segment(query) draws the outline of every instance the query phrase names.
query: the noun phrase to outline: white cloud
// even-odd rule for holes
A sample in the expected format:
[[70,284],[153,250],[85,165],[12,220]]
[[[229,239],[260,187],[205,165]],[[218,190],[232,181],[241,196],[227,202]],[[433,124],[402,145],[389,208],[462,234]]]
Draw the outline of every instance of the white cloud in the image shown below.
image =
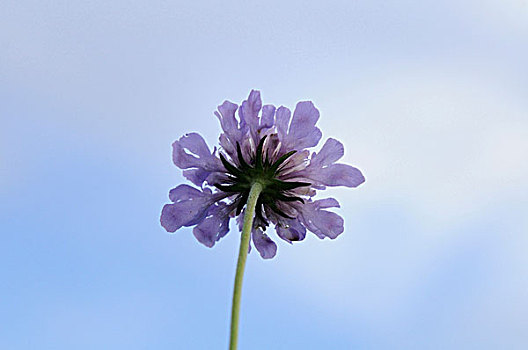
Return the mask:
[[496,79],[487,80],[459,72],[454,77],[450,71],[422,72],[418,76],[415,68],[410,67],[408,71],[400,71],[399,76],[388,76],[376,81],[361,81],[356,84],[360,88],[350,88],[328,97],[323,110],[323,116],[341,116],[346,119],[330,123],[325,129],[327,135],[334,135],[343,140],[347,147],[345,160],[362,168],[366,174],[369,194],[375,199],[396,197],[415,208],[429,220],[440,222],[455,220],[463,215],[469,215],[512,194],[527,190],[528,166],[524,160],[528,150],[528,106],[524,100],[517,99],[502,86],[498,87]]

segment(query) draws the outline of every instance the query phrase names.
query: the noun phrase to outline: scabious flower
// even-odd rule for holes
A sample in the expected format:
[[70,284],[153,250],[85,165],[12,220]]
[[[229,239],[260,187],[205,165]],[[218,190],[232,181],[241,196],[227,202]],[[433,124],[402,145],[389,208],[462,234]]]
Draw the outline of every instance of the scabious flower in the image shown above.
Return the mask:
[[252,184],[257,180],[264,186],[257,202],[251,237],[254,246],[264,259],[275,257],[277,245],[265,232],[268,227],[273,224],[277,236],[289,243],[304,240],[307,229],[323,240],[326,236],[333,240],[344,231],[343,219],[337,214],[326,209],[340,206],[335,198],[315,199],[316,192],[330,186],[356,187],[365,181],[361,171],[349,165],[336,163],[345,154],[342,143],[332,138],[327,139],[318,153],[307,150],[318,145],[323,134],[316,126],[320,114],[311,101],[298,102],[292,116],[288,108],[262,104],[259,91],[252,90],[247,100],[239,106],[228,101],[220,105],[215,113],[220,122],[223,132],[219,136],[220,151],[215,148],[211,151],[202,137],[196,133],[189,133],[173,143],[173,163],[183,171],[183,176],[199,188],[183,184],[171,190],[169,196],[172,203],[164,205],[161,215],[161,225],[169,232],[174,232],[182,227],[194,226],[193,233],[197,240],[209,248],[228,233],[230,218],[236,218],[240,227],[243,221],[244,210]]

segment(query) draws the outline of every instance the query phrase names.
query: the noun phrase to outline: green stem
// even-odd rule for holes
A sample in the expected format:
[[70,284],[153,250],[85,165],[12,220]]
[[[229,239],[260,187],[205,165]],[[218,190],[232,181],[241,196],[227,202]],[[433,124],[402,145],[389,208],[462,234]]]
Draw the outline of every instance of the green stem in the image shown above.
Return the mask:
[[263,189],[262,183],[256,182],[252,186],[249,195],[244,215],[244,219],[237,265],[234,286],[231,317],[230,350],[236,350],[238,343],[238,331],[240,308],[241,294],[244,271],[249,248],[250,237],[252,229],[256,205],[258,198]]

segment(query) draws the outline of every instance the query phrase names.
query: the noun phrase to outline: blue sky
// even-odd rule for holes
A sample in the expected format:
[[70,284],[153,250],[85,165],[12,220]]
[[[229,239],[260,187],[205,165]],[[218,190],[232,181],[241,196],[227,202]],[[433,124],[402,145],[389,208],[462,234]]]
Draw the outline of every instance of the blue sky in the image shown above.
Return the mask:
[[243,293],[240,348],[244,349],[525,349],[528,345],[528,257],[528,162],[528,4],[523,0],[481,1],[370,1],[172,2],[144,1],[132,2],[4,1],[0,6],[0,114],[1,118],[0,179],[0,349],[226,349],[230,304],[238,241],[235,229],[211,250],[199,244],[187,228],[169,236],[159,225],[159,214],[169,190],[184,180],[171,162],[171,143],[186,132],[199,131],[212,147],[220,130],[212,111],[225,99],[240,103],[253,88],[261,90],[264,102],[293,107],[297,101],[311,99],[320,110],[323,138],[335,137],[345,144],[345,161],[362,169],[368,181],[356,190],[336,189],[328,192],[339,199],[346,230],[338,239],[321,241],[312,236],[292,247],[280,241],[277,258],[265,262],[254,253],[249,256]]

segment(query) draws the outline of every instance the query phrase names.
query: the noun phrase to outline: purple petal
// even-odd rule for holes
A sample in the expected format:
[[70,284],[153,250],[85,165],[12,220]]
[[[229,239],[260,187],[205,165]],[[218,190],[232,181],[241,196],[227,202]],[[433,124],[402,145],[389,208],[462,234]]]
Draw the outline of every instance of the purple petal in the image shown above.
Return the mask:
[[275,133],[271,133],[273,134],[268,135],[267,140],[266,138],[265,145],[266,153],[268,157],[273,160],[276,159],[278,154],[279,154],[280,148],[281,145],[279,136]]
[[219,120],[224,133],[221,134],[219,139],[221,147],[231,156],[236,156],[236,142],[242,143],[247,127],[240,126],[235,116],[235,111],[237,110],[238,106],[226,100],[222,105],[218,106],[218,112],[215,113]]
[[285,219],[284,222],[285,226],[280,225],[276,225],[275,228],[278,236],[289,243],[291,243],[294,241],[300,241],[304,239],[306,235],[306,229],[301,223],[298,219]]
[[254,229],[252,232],[252,239],[255,247],[263,259],[268,259],[273,258],[276,254],[277,248],[276,244],[263,232],[259,229]]
[[242,232],[244,219],[245,211],[245,207],[241,212],[236,218],[236,222],[239,232]]
[[305,176],[306,168],[301,172],[294,170],[301,164],[305,163],[305,161],[309,155],[309,150],[303,150],[305,151],[297,152],[294,154],[284,163],[280,172],[279,177],[284,177],[285,179],[291,177],[289,174],[293,172],[292,176],[296,176],[297,173],[301,173],[301,176]]
[[365,179],[360,170],[349,165],[343,164],[333,164],[343,156],[344,150],[342,143],[330,137],[325,143],[319,153],[313,153],[309,164],[306,168],[288,175],[290,178],[295,177],[304,178],[311,182],[313,188],[322,189],[326,186],[337,186],[356,187],[363,183]]
[[226,235],[229,230],[229,221],[230,217],[222,212],[222,211],[225,206],[222,202],[219,206],[215,206],[209,210],[208,216],[195,227],[194,226],[193,233],[198,241],[208,247],[214,246],[215,242]]
[[241,125],[248,125],[251,130],[257,130],[259,124],[258,119],[258,114],[262,106],[262,103],[259,91],[252,90],[247,100],[243,101],[239,110],[239,116],[241,121]]
[[313,153],[310,164],[315,164],[320,167],[327,166],[334,163],[344,156],[344,147],[342,143],[335,139],[329,137],[326,141],[319,153]]
[[212,172],[206,177],[205,181],[209,184],[214,186],[214,184],[223,183],[227,182],[231,179],[225,173],[217,172]]
[[278,134],[281,140],[283,140],[283,141],[287,139],[288,127],[291,116],[291,111],[287,108],[282,106],[277,109],[276,114],[276,126]]
[[325,199],[312,202],[308,202],[302,206],[301,220],[305,227],[322,239],[328,237],[334,239],[344,231],[344,221],[340,216],[335,213],[324,210],[321,209],[324,208],[338,206],[338,202],[334,199]]
[[235,117],[235,113],[238,107],[237,105],[228,101],[224,101],[222,105],[218,106],[219,113],[215,112],[215,114],[218,118],[220,122],[222,128],[226,133],[230,134],[234,130],[238,130],[238,123]]
[[289,129],[288,139],[290,148],[299,150],[310,147],[316,146],[321,138],[322,134],[320,130],[315,125],[319,118],[319,112],[315,107],[311,101],[304,101],[297,103]]
[[198,133],[191,133],[185,135],[173,143],[173,161],[175,165],[182,169],[193,168],[201,168],[208,171],[217,171],[221,170],[217,158],[210,151],[204,139]]
[[356,187],[366,181],[360,170],[356,168],[349,165],[343,164],[334,164],[323,168],[309,176],[310,179],[313,179],[327,186],[337,186]]
[[169,192],[169,197],[174,203],[165,205],[162,210],[162,213],[160,219],[161,225],[169,232],[174,232],[183,226],[189,226],[194,225],[203,220],[206,215],[209,208],[214,201],[213,197],[210,192],[202,192],[187,185],[180,185]]
[[183,176],[194,184],[198,186],[201,186],[211,173],[211,172],[205,170],[200,168],[194,168],[192,169],[187,169],[183,171]]
[[206,194],[199,190],[191,186],[184,184],[175,187],[169,191],[169,199],[174,202],[189,200],[196,200],[196,198],[203,198]]
[[230,138],[227,134],[223,133],[219,135],[219,143],[220,145],[223,149],[231,158],[236,157],[236,143],[241,141],[239,137],[234,137]]
[[318,200],[314,202],[313,203],[314,207],[318,209],[327,208],[331,208],[333,207],[340,208],[340,205],[338,201],[334,198],[330,197],[331,198],[326,198]]
[[262,109],[262,115],[260,121],[260,129],[267,129],[272,127],[274,123],[275,109],[276,108],[272,105],[265,105]]

